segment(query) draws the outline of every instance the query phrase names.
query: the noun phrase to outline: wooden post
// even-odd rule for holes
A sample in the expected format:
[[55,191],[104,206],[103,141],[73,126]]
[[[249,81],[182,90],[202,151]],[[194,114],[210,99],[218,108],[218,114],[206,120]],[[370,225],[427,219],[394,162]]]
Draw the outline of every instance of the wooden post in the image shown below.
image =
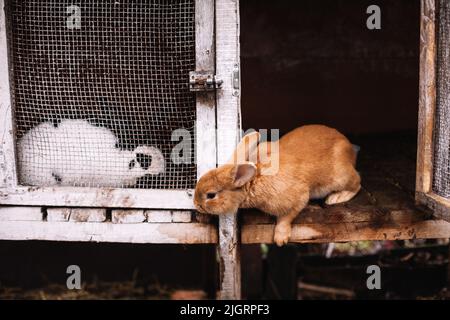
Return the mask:
[[436,85],[435,62],[436,51],[435,12],[435,0],[421,0],[420,42],[419,101],[418,134],[416,183],[417,200],[421,201],[419,195],[429,193],[431,189],[432,173],[433,135],[436,98]]
[[[450,41],[449,33],[450,27],[450,6],[447,1],[439,0],[421,0],[420,54],[419,114],[416,183],[416,201],[429,207],[434,211],[434,217],[450,221],[450,200],[443,193],[439,194],[433,188],[433,180],[436,188],[445,191],[446,181],[445,169],[441,170],[440,166],[433,166],[437,163],[448,163],[448,145],[450,144],[448,126],[448,120],[450,116],[450,88],[448,84],[450,74],[448,70],[450,63],[448,48]],[[437,123],[441,124],[436,128]]]
[[8,57],[6,21],[5,4],[5,0],[0,0],[0,129],[0,189],[14,186],[17,185],[15,159],[15,152],[13,134],[12,110],[10,92],[10,87],[8,63]]
[[[239,0],[216,0],[216,72],[218,77],[223,80],[222,88],[217,91],[217,152],[219,165],[225,163],[231,156],[240,137],[239,113],[240,107],[240,84],[238,78],[233,79],[233,74],[237,73],[240,67],[239,56]],[[237,219],[235,211],[230,213],[219,218],[219,242],[220,264],[220,299],[241,299],[239,245]]]
[[235,299],[241,299],[241,281],[240,258],[240,251],[238,237],[237,215],[233,213],[226,215],[220,216],[219,223],[219,248],[220,262],[219,260],[220,268],[220,294],[219,298],[224,300]]

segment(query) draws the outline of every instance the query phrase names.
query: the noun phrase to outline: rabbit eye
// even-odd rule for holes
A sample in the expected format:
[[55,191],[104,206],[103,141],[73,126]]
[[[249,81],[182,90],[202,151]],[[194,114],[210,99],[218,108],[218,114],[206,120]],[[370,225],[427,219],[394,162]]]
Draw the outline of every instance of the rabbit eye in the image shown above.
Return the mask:
[[216,197],[216,193],[207,193],[207,199],[214,199]]

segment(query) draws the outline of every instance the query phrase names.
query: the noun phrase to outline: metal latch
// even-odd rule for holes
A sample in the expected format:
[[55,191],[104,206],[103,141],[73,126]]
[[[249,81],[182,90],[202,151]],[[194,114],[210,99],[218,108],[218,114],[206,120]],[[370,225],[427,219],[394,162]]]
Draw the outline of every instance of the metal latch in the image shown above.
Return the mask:
[[194,92],[203,91],[211,91],[216,89],[220,89],[223,82],[223,80],[217,78],[217,76],[209,72],[201,71],[191,71],[189,74],[189,87],[190,91],[196,91]]

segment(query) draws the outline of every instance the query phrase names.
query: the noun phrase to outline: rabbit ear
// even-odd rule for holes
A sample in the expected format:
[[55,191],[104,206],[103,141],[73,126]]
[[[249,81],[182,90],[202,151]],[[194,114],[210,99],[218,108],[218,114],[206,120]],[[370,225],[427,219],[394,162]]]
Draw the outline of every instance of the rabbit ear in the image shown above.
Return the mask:
[[255,153],[260,139],[260,134],[256,131],[250,133],[243,137],[237,146],[232,156],[228,162],[230,164],[241,164],[248,161],[257,161],[256,156],[257,158],[257,153]]
[[257,170],[255,164],[251,163],[247,163],[243,164],[238,164],[232,171],[234,175],[234,179],[233,182],[234,186],[238,188],[241,187],[254,178],[256,174]]

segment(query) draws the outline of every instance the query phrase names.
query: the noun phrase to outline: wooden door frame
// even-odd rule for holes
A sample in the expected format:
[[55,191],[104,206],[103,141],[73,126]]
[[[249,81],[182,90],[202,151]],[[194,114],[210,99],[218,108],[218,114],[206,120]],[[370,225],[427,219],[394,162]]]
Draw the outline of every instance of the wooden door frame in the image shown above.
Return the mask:
[[[218,77],[223,80],[222,89],[217,91],[217,148],[218,164],[224,164],[231,156],[240,138],[241,127],[239,115],[240,111],[240,77],[233,79],[233,74],[239,73],[240,65],[239,18],[239,0],[216,0],[216,70]],[[241,291],[239,234],[236,211],[219,216],[219,245],[220,267],[220,299],[241,299]]]
[[[56,206],[101,207],[153,208],[164,209],[193,209],[193,189],[176,189],[172,190],[156,189],[70,187],[33,187],[20,185],[18,179],[14,127],[13,123],[14,111],[11,103],[10,78],[8,59],[7,34],[7,27],[5,11],[5,0],[0,0],[0,126],[2,130],[0,134],[0,205]],[[214,92],[202,95],[197,95],[197,118],[195,130],[195,137],[200,138],[196,142],[196,151],[195,160],[197,164],[197,176],[216,165],[215,124],[215,99]],[[214,54],[214,0],[196,0],[195,26],[196,30],[196,68],[214,70],[215,59]],[[188,73],[185,80],[188,82]]]
[[418,128],[417,168],[416,169],[416,201],[431,208],[434,212],[436,217],[448,220],[450,217],[450,200],[440,196],[433,192],[432,188],[433,174],[434,137],[436,106],[437,68],[436,49],[437,51],[437,21],[438,11],[437,0],[421,0],[420,45],[419,105]]

